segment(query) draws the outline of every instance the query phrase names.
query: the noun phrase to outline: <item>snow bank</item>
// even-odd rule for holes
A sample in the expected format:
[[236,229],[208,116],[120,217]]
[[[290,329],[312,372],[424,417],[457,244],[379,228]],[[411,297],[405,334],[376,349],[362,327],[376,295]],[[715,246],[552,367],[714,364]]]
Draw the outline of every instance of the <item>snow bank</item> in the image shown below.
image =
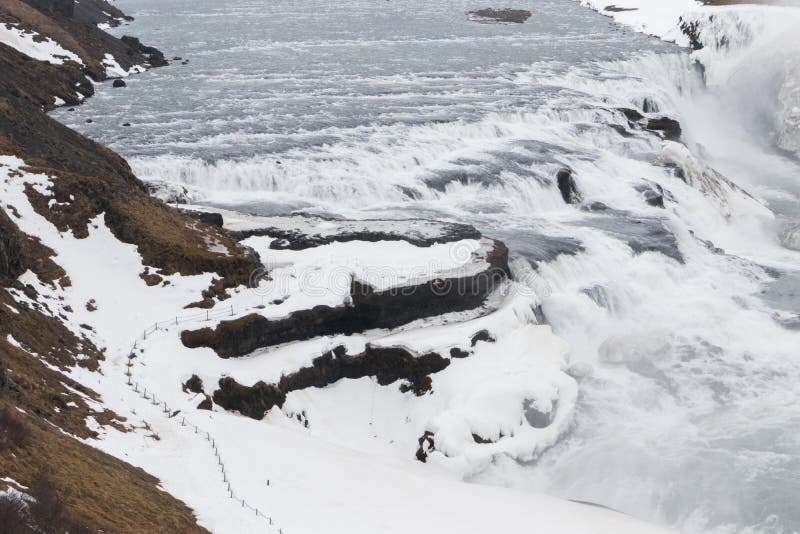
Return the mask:
[[689,39],[676,31],[679,19],[685,13],[699,7],[701,3],[694,0],[671,0],[667,1],[645,0],[582,0],[582,3],[613,18],[620,23],[630,27],[636,31],[674,40],[682,45],[689,45]]
[[109,53],[105,53],[102,63],[105,68],[106,77],[111,78],[120,78],[143,72],[147,69],[140,65],[135,65],[128,70],[126,70],[120,66],[116,59]]
[[[383,291],[391,288],[415,285],[437,278],[461,278],[477,274],[491,267],[486,260],[488,254],[493,251],[495,242],[489,239],[463,240],[453,243],[436,244],[429,247],[417,247],[403,241],[384,241],[372,242],[354,241],[342,243],[333,243],[301,251],[273,250],[268,247],[273,238],[266,237],[251,237],[242,242],[258,252],[264,262],[269,266],[290,266],[270,269],[270,274],[277,286],[287,289],[292,285],[298,285],[298,290],[306,294],[313,292],[325,293],[340,290],[342,297],[349,294],[351,278],[367,283],[378,291]],[[292,284],[288,279],[299,280],[300,284]]]
[[1,42],[34,59],[60,65],[67,61],[71,61],[83,65],[82,61],[78,55],[63,48],[60,44],[48,37],[44,38],[35,32],[25,30],[12,23],[0,24],[0,42]]

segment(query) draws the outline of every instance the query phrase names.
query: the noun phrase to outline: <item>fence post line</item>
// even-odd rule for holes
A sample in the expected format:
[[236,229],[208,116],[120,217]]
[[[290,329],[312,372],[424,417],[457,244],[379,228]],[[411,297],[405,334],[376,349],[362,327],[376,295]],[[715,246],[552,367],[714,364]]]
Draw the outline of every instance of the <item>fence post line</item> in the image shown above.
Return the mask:
[[[141,397],[151,402],[153,406],[163,405],[163,412],[169,418],[176,416],[177,412],[173,415],[166,401],[158,402],[154,392],[149,393],[145,386],[140,393],[138,381],[133,381],[132,376],[133,359],[137,357],[135,352],[138,348],[138,339],[135,339],[128,357],[127,365],[128,369],[125,374],[128,378],[127,385],[132,387],[136,393],[141,395]],[[248,508],[254,512],[256,516],[268,520],[269,526],[273,526],[273,519],[265,514],[261,513],[259,509],[251,505],[244,499],[236,498],[226,472],[224,463],[217,447],[215,439],[211,437],[210,432],[202,431],[206,434],[205,439],[211,443],[214,453],[218,460],[218,464],[223,475],[223,482],[226,486],[229,498],[241,502],[242,508]],[[150,327],[143,330],[141,339],[146,341],[148,334],[161,331],[157,322]],[[185,416],[181,417],[181,426],[194,426],[195,434],[201,434],[198,426],[186,421]],[[165,321],[163,331],[169,331],[170,321]],[[199,320],[203,315],[192,317],[186,317],[185,320]],[[235,306],[231,303],[230,310],[230,315],[235,316]],[[210,321],[210,310],[205,310],[206,321]],[[181,318],[175,315],[175,325],[179,325]],[[154,432],[155,439],[160,439],[159,433]],[[244,307],[245,312],[250,307]],[[219,312],[214,316],[219,318]],[[268,478],[267,485],[271,483]],[[283,531],[279,529],[279,534]]]

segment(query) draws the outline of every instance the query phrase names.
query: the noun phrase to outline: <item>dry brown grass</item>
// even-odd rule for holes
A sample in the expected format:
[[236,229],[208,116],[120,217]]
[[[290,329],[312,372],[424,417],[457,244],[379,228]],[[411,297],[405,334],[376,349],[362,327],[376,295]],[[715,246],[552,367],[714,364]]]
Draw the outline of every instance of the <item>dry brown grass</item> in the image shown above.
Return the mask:
[[[77,523],[89,526],[94,531],[126,533],[206,532],[198,526],[191,512],[184,504],[157,488],[158,480],[141,470],[67,436],[31,414],[18,414],[20,421],[29,428],[31,438],[26,446],[0,452],[0,472],[35,491],[37,478],[46,473],[51,485],[53,494],[50,498],[62,504],[64,516]],[[8,406],[8,401],[0,400],[0,404]]]
[[[63,363],[57,352],[67,350],[56,336],[65,334],[60,322],[13,301],[5,291],[0,291],[0,365],[3,377],[0,390],[0,473],[30,487],[41,473],[47,473],[55,492],[47,498],[64,506],[61,512],[54,503],[44,509],[64,514],[72,524],[89,525],[93,531],[118,532],[200,532],[189,509],[182,503],[157,488],[158,480],[142,471],[70,437],[91,438],[97,435],[85,425],[89,415],[103,425],[124,429],[118,421],[125,420],[109,410],[95,411],[86,400],[100,400],[97,394],[43,363],[40,359],[9,343],[6,336],[10,332],[26,349],[29,342],[41,348],[51,344],[50,352],[42,351],[42,357]],[[12,304],[20,313],[9,312],[5,304]]]

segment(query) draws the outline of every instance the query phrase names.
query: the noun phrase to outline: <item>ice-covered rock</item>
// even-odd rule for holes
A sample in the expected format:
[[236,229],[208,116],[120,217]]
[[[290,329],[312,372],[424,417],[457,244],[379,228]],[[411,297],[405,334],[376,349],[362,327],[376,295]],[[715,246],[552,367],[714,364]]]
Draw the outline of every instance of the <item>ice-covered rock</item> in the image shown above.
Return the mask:
[[202,199],[202,193],[198,190],[193,189],[188,186],[164,181],[145,181],[145,185],[150,195],[164,202],[174,204],[191,204]]
[[796,224],[787,228],[783,233],[781,237],[781,241],[784,246],[792,250],[800,251],[800,225]]
[[679,171],[678,176],[690,185],[716,201],[725,216],[752,216],[766,220],[771,220],[775,217],[768,208],[730,180],[718,172],[692,153],[686,145],[670,141],[665,141],[659,160],[662,165],[676,167]]

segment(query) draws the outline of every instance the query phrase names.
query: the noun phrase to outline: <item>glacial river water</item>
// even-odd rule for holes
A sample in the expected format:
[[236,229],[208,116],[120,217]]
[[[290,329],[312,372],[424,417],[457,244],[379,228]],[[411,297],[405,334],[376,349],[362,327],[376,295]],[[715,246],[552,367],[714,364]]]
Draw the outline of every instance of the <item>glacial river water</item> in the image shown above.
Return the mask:
[[[124,155],[140,178],[184,184],[199,202],[263,213],[297,210],[349,217],[427,217],[467,222],[510,245],[516,274],[525,274],[539,294],[546,319],[571,346],[572,360],[592,366],[592,375],[582,380],[573,430],[535,462],[523,465],[502,457],[473,481],[527,488],[610,507],[689,532],[789,534],[800,530],[800,252],[786,248],[780,236],[797,221],[800,180],[797,163],[771,150],[765,137],[745,112],[753,80],[717,94],[705,89],[685,50],[627,30],[570,0],[523,1],[514,5],[534,12],[526,24],[485,24],[468,19],[467,10],[486,7],[483,2],[403,0],[286,1],[120,0],[118,5],[137,20],[113,33],[130,33],[185,61],[128,79],[126,89],[98,86],[96,96],[74,111],[57,110],[53,116]],[[691,150],[770,205],[777,217],[743,195],[722,199],[687,185],[673,168],[659,165],[663,143],[656,135],[630,126],[618,107],[643,109],[646,102],[654,117],[668,115],[681,120]],[[554,180],[560,169],[570,168],[583,203],[566,205]],[[664,207],[648,205],[644,197],[663,189]]]

